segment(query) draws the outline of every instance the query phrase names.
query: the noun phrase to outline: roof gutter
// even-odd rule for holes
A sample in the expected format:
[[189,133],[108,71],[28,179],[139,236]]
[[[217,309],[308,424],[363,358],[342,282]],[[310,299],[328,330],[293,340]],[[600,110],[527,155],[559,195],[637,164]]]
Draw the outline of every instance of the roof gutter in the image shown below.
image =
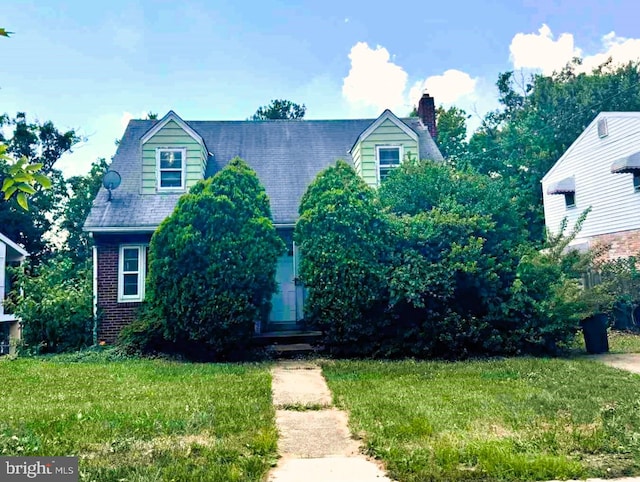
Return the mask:
[[151,233],[155,231],[158,226],[145,226],[135,227],[127,226],[125,227],[83,227],[83,231],[87,232],[96,233],[140,233],[142,232],[147,233]]

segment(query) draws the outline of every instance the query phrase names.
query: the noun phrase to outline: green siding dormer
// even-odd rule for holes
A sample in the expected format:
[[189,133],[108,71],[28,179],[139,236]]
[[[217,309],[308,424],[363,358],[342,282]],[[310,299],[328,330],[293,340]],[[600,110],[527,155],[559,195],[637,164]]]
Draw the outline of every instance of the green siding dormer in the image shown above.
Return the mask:
[[361,134],[350,151],[356,172],[364,179],[367,184],[374,187],[379,185],[382,177],[391,169],[408,157],[419,158],[418,145],[418,135],[399,119],[391,111],[387,110]]
[[141,194],[148,194],[185,192],[204,177],[206,167],[207,151],[203,139],[176,114],[171,111],[157,123],[141,138],[142,172]]

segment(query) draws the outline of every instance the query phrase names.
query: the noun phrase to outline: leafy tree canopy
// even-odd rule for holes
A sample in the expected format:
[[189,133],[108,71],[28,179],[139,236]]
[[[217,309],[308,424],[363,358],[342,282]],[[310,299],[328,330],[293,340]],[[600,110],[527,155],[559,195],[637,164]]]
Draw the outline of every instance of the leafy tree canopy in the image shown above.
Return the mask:
[[255,121],[264,120],[287,119],[301,119],[305,116],[306,110],[306,105],[300,105],[288,100],[278,99],[273,99],[269,105],[259,107],[254,115],[249,119]]
[[102,184],[102,180],[108,168],[108,162],[103,158],[93,162],[89,173],[83,176],[73,176],[65,181],[70,195],[63,201],[63,216],[60,227],[67,233],[65,248],[71,258],[78,262],[89,259],[91,255],[91,249],[93,242],[89,234],[83,231],[83,226],[91,208],[93,200]]
[[640,64],[631,62],[623,66],[615,66],[609,61],[590,73],[578,73],[579,60],[576,60],[561,71],[550,76],[534,75],[523,85],[519,85],[512,71],[500,74],[497,84],[501,109],[490,113],[485,118],[483,124],[471,137],[466,155],[462,156],[462,163],[466,163],[480,172],[503,178],[514,193],[519,212],[528,222],[531,239],[540,241],[544,236],[542,202],[541,179],[600,111],[640,111]]
[[[74,130],[62,132],[57,129],[52,122],[29,122],[25,113],[18,113],[14,119],[5,114],[0,117],[0,127],[8,128],[11,133],[7,136],[0,134],[0,144],[6,145],[6,152],[14,158],[20,160],[17,169],[14,163],[7,159],[0,159],[0,185],[7,188],[7,179],[13,179],[13,186],[16,186],[15,179],[26,179],[26,183],[32,187],[25,192],[29,195],[30,210],[26,212],[19,204],[17,192],[7,200],[0,198],[0,225],[4,234],[22,245],[30,252],[32,261],[39,262],[40,258],[52,249],[47,237],[52,231],[56,221],[63,216],[63,203],[69,194],[62,174],[54,165],[64,153],[70,151],[73,145],[80,140]],[[44,177],[36,178],[36,174],[45,176],[51,181],[51,188],[46,190],[40,188],[38,182],[46,184]],[[41,166],[41,171],[32,171],[34,165]]]
[[466,121],[469,117],[465,111],[454,106],[447,109],[441,106],[436,109],[437,137],[436,142],[444,158],[449,162],[455,165],[467,151],[467,142],[466,138],[467,132]]
[[44,167],[40,163],[29,164],[25,156],[14,162],[6,153],[7,146],[0,143],[0,160],[8,164],[5,176],[1,185],[0,190],[3,194],[4,200],[7,201],[14,196],[18,205],[25,210],[28,210],[28,204],[27,197],[36,193],[36,186],[38,185],[46,189],[51,188],[51,182],[49,178],[39,172]]

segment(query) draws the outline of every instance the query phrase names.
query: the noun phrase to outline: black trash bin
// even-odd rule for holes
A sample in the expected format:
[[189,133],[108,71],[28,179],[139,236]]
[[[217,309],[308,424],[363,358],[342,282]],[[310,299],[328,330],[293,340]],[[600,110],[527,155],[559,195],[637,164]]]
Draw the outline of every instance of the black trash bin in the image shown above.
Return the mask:
[[605,353],[609,351],[607,332],[608,319],[606,314],[597,314],[583,320],[581,323],[585,341],[586,351],[591,354]]

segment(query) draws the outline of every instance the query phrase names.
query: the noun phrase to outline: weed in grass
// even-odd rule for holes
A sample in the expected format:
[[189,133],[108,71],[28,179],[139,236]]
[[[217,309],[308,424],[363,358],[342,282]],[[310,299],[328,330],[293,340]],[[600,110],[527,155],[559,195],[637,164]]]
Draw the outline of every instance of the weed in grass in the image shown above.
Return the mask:
[[0,455],[78,455],[82,480],[145,480],[260,481],[275,460],[277,438],[270,389],[270,376],[266,365],[190,364],[156,360],[125,360],[106,362],[102,353],[79,357],[63,356],[45,358],[19,359],[9,363],[0,363],[0,379],[12,389],[3,392],[3,403],[12,407],[11,412],[0,420]]
[[301,412],[308,411],[317,411],[326,409],[330,408],[330,405],[318,403],[287,403],[276,406],[276,408],[282,410],[297,411]]
[[640,474],[640,404],[636,396],[640,389],[640,378],[586,359],[571,360],[520,358],[452,363],[404,361],[397,362],[359,361],[339,361],[323,363],[323,372],[339,406],[349,411],[352,432],[362,436],[367,453],[384,461],[392,477],[401,482],[489,480],[543,480]]

